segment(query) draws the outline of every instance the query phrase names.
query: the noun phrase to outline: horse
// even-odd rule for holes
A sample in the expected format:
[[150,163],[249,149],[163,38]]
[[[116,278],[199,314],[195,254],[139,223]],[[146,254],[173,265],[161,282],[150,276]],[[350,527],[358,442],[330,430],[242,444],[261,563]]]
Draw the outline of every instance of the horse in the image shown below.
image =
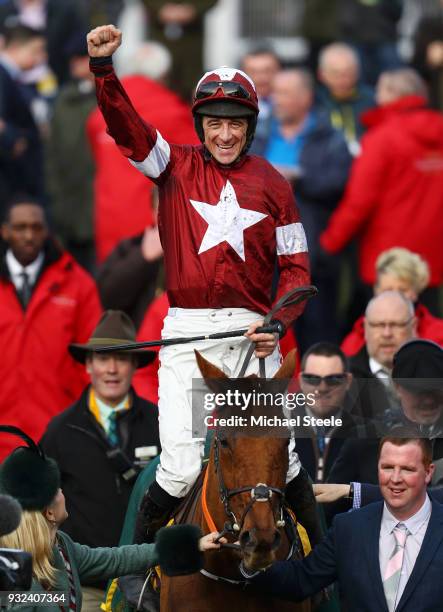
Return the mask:
[[[263,597],[247,589],[239,569],[240,562],[249,571],[258,571],[271,565],[275,560],[287,558],[293,554],[295,546],[283,528],[285,522],[283,506],[285,482],[288,466],[288,446],[290,431],[286,428],[276,436],[269,427],[265,434],[257,435],[257,431],[246,429],[245,435],[238,436],[238,427],[231,430],[215,430],[208,463],[204,475],[203,485],[191,491],[175,522],[197,524],[205,534],[216,529],[235,541],[223,546],[220,551],[205,553],[203,569],[198,573],[186,576],[170,577],[163,575],[161,580],[160,601],[161,612],[219,612],[225,610],[232,612],[269,612],[277,608],[283,612],[311,612],[310,599],[297,604]],[[211,390],[225,389],[232,383],[224,373],[196,352],[197,361],[204,380]],[[283,392],[295,369],[295,350],[286,357],[273,379]],[[239,407],[224,407],[217,412],[217,417],[239,416]],[[266,416],[283,416],[281,407],[266,406]],[[245,384],[262,385],[265,391],[264,382],[256,377],[248,377]],[[240,412],[246,419],[257,413],[257,406]],[[303,556],[302,550],[298,550],[298,556]],[[296,529],[293,536],[298,539]]]

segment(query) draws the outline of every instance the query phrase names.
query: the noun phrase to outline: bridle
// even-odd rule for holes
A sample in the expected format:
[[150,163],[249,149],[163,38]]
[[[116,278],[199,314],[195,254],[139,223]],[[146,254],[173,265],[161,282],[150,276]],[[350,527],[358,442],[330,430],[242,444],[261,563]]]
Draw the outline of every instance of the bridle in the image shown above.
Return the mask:
[[[283,511],[285,495],[283,490],[279,488],[269,486],[264,483],[258,483],[254,486],[247,486],[230,489],[226,487],[223,476],[220,460],[220,440],[217,433],[214,438],[214,466],[218,481],[220,499],[223,504],[226,516],[228,520],[224,523],[224,527],[217,540],[228,534],[234,535],[238,535],[243,528],[245,520],[248,514],[253,507],[255,503],[270,503],[274,494],[279,497],[279,517],[275,522],[277,528],[281,528],[285,526],[284,514]],[[230,505],[231,498],[237,495],[249,492],[251,499],[247,504],[241,516],[239,522]],[[241,548],[239,544],[228,544],[221,544],[222,547],[240,550]]]

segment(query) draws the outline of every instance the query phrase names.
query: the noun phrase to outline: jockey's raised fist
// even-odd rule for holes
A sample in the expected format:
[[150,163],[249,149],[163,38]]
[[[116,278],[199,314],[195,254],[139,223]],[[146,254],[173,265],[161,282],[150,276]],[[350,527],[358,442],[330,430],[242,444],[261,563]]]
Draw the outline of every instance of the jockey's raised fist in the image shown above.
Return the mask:
[[90,31],[87,36],[88,53],[90,57],[102,57],[111,56],[118,48],[121,44],[122,38],[122,33],[113,25],[103,25],[105,26],[100,26]]

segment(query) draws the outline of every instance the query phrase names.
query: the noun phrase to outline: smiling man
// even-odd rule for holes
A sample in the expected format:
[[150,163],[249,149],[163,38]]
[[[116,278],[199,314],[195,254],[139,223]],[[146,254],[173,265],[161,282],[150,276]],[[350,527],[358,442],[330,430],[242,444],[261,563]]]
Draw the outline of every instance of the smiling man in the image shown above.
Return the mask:
[[360,408],[362,416],[369,418],[382,417],[388,408],[397,408],[399,404],[398,398],[394,390],[391,377],[394,355],[402,344],[416,337],[416,320],[413,303],[398,291],[385,291],[372,298],[368,303],[365,313],[364,322],[365,344],[359,352],[350,359],[350,368],[360,391]]
[[[118,352],[98,353],[97,349],[106,344],[135,343],[135,329],[129,317],[121,311],[108,310],[104,313],[88,341],[83,344],[71,344],[68,351],[76,361],[85,366],[91,381],[76,402],[51,421],[41,441],[42,446],[47,455],[56,460],[61,472],[61,482],[70,515],[64,526],[64,530],[79,543],[94,547],[117,546],[131,492],[140,469],[136,460],[143,454],[155,455],[159,452],[158,413],[157,406],[141,398],[136,394],[131,385],[135,371],[148,365],[157,354],[150,351],[134,350],[124,353]],[[92,580],[83,584],[83,610],[98,609],[103,596],[104,583]]]
[[274,564],[271,569],[252,578],[253,584],[265,592],[283,599],[302,600],[337,580],[348,608],[356,612],[393,612],[440,611],[443,594],[443,584],[441,580],[441,564],[443,560],[443,506],[429,498],[426,489],[433,475],[432,446],[428,439],[387,437],[381,441],[378,468],[379,481],[384,501],[372,504],[354,512],[337,515],[325,540],[303,561],[285,561]]
[[309,404],[300,408],[299,413],[303,416],[307,415],[320,419],[329,419],[333,417],[339,419],[339,426],[333,420],[329,426],[319,425],[310,427],[302,426],[295,433],[297,441],[297,451],[302,462],[314,482],[322,482],[326,480],[330,470],[347,438],[356,438],[359,434],[359,426],[363,425],[362,420],[349,414],[352,403],[348,394],[352,381],[352,375],[349,371],[349,363],[347,358],[337,345],[327,342],[322,342],[312,345],[303,355],[299,377],[300,388],[304,395],[313,399]]
[[[241,70],[224,66],[206,73],[197,84],[192,107],[196,131],[203,146],[180,146],[168,143],[155,128],[141,120],[113,70],[112,55],[121,44],[121,32],[111,25],[93,29],[87,36],[91,70],[95,74],[98,103],[112,137],[131,164],[159,186],[159,231],[165,254],[166,287],[171,308],[164,322],[163,337],[203,335],[250,327],[246,337],[256,343],[255,357],[250,362],[247,374],[258,371],[258,357],[266,358],[266,376],[272,376],[279,367],[280,357],[277,339],[273,334],[254,333],[271,305],[271,287],[276,260],[280,271],[277,298],[296,286],[309,284],[309,267],[305,235],[289,184],[263,159],[246,154],[254,136],[258,111],[258,100],[253,80]],[[162,455],[156,478],[142,502],[137,529],[137,538],[152,541],[157,529],[167,518],[170,511],[189,490],[200,472],[204,440],[192,438],[192,379],[200,377],[193,349],[201,350],[205,357],[231,376],[237,376],[249,346],[247,339],[240,337],[228,341],[203,342],[162,348],[160,352],[159,389],[159,418]],[[291,483],[292,499],[305,497],[296,514],[308,528],[315,516],[312,492],[292,445],[290,452],[288,479]],[[303,310],[299,305],[280,314],[282,328],[290,324]],[[314,525],[311,536],[318,536]]]

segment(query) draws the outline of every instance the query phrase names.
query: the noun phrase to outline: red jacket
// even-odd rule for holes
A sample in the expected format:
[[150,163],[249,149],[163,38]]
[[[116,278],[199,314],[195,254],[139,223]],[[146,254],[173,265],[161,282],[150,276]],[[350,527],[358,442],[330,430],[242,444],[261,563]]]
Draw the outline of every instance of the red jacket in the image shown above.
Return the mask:
[[[415,313],[417,320],[417,336],[420,338],[434,341],[443,347],[443,320],[432,315],[426,307],[421,304],[417,304],[415,308]],[[364,318],[362,315],[355,323],[351,332],[346,336],[342,342],[341,347],[346,355],[352,356],[359,352],[365,343],[364,334]]]
[[[137,334],[137,341],[152,341],[161,339],[161,334],[163,327],[163,321],[167,314],[169,307],[169,301],[166,293],[164,292],[154,300],[147,309],[144,317]],[[137,370],[133,378],[133,385],[138,395],[155,404],[158,404],[158,376],[159,360],[157,356],[154,361],[145,368]],[[154,347],[150,349],[159,352],[160,347]]]
[[439,285],[443,280],[443,117],[440,113],[424,108],[425,100],[417,96],[407,96],[390,104],[364,113],[363,120],[370,128],[362,140],[362,152],[353,164],[349,181],[343,198],[338,207],[330,217],[329,224],[319,240],[326,251],[334,253],[342,249],[352,238],[357,237],[359,242],[360,275],[364,282],[372,285],[375,280],[375,261],[380,253],[392,247],[404,247],[422,256],[430,265],[432,286]]
[[[17,425],[37,441],[41,437],[50,419],[76,400],[88,382],[84,367],[72,360],[66,348],[70,342],[86,342],[97,323],[101,310],[98,294],[93,279],[73,259],[68,253],[55,252],[51,246],[45,260],[52,262],[45,265],[25,312],[22,308],[13,284],[9,278],[4,257],[0,277],[0,346],[2,377],[0,388],[0,419],[2,423]],[[17,439],[3,434],[0,440],[0,460],[18,444]]]
[[[276,260],[280,271],[278,297],[297,286],[309,284],[309,269],[306,240],[289,183],[263,158],[246,155],[230,167],[222,166],[206,154],[202,146],[181,146],[168,143],[156,129],[142,120],[135,110],[110,64],[103,66],[91,66],[95,73],[98,103],[107,123],[109,131],[124,155],[143,173],[159,185],[159,231],[165,254],[166,289],[171,306],[189,308],[243,307],[258,313],[266,313],[270,308],[270,291]],[[300,305],[293,310],[277,315],[286,324],[303,309]]]
[[[101,113],[98,109],[91,113],[87,125],[88,136],[93,153],[96,167],[94,187],[96,252],[98,261],[102,262],[121,240],[141,233],[152,221],[151,199],[152,195],[152,183],[129,164],[119,151],[113,139],[107,134],[105,122]],[[168,140],[181,144],[198,142],[193,126],[192,118],[188,106],[173,93],[160,84],[141,76],[130,76],[123,79],[124,86],[141,117],[157,126]]]

